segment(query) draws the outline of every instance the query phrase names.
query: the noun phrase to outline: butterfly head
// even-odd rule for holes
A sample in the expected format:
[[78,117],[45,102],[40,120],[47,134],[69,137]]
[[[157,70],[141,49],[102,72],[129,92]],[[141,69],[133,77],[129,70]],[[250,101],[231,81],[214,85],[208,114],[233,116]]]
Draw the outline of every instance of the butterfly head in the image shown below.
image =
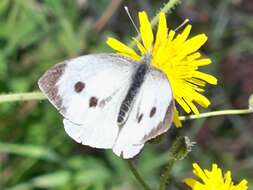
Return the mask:
[[142,56],[142,59],[138,62],[140,63],[144,63],[148,65],[150,68],[152,61],[152,55],[150,50],[149,52]]

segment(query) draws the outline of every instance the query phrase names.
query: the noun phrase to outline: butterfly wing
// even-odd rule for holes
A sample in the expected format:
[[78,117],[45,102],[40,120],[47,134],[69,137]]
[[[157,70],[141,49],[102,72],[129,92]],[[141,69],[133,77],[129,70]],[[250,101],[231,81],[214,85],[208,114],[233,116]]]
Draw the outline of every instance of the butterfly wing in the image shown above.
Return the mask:
[[137,96],[129,117],[121,130],[113,148],[114,153],[120,156],[121,155],[126,159],[135,156],[143,147],[145,142],[167,131],[170,126],[172,121],[174,104],[171,88],[169,82],[164,74],[160,71],[154,68],[152,68],[146,75],[146,77],[143,83]]
[[64,127],[69,136],[73,138],[77,142],[94,147],[101,148],[112,148],[114,142],[118,135],[117,116],[120,105],[127,92],[131,81],[131,77],[137,65],[130,60],[113,54],[97,54],[84,56],[56,65],[44,74],[39,81],[39,87],[46,95],[50,101],[59,111],[64,117]]

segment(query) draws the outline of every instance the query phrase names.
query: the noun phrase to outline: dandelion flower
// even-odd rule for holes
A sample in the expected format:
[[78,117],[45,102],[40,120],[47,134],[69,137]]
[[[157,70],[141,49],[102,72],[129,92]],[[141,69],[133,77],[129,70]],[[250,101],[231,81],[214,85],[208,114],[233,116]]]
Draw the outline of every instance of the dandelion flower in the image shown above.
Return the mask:
[[231,178],[231,172],[227,171],[223,177],[222,170],[215,164],[212,165],[212,169],[211,171],[204,169],[206,170],[201,169],[199,165],[196,163],[193,164],[193,173],[202,180],[198,181],[194,179],[190,178],[185,179],[184,182],[193,190],[247,190],[247,182],[244,178],[239,184],[235,185]]
[[[150,22],[145,11],[139,13],[140,30],[141,38],[141,42],[135,38],[132,39],[135,41],[139,51],[138,52],[124,44],[116,39],[109,37],[107,43],[110,47],[117,51],[118,54],[129,57],[136,61],[140,60],[142,56],[150,52],[152,56],[152,65],[157,68],[163,71],[169,80],[172,88],[174,98],[179,105],[188,113],[192,111],[195,115],[200,113],[195,105],[196,103],[205,108],[210,105],[210,101],[203,95],[205,85],[208,83],[213,85],[217,84],[217,79],[213,76],[200,71],[198,69],[211,63],[210,58],[201,58],[201,55],[198,51],[201,46],[207,41],[207,36],[204,34],[200,34],[188,39],[192,26],[188,25],[184,28],[183,32],[178,34],[172,29],[168,30],[165,13],[160,13],[156,36],[154,36]],[[175,107],[174,122],[177,127],[181,125],[176,108]]]

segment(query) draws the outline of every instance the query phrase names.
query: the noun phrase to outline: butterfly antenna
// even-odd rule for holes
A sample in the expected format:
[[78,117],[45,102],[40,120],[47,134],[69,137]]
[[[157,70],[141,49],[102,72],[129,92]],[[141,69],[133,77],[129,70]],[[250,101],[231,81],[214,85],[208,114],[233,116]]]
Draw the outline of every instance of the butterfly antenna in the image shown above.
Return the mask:
[[174,30],[177,31],[184,26],[189,22],[189,19],[185,19],[182,24],[181,24]]
[[134,27],[138,34],[139,36],[140,34],[140,32],[134,22],[131,15],[127,6],[124,6],[124,8],[126,12]]

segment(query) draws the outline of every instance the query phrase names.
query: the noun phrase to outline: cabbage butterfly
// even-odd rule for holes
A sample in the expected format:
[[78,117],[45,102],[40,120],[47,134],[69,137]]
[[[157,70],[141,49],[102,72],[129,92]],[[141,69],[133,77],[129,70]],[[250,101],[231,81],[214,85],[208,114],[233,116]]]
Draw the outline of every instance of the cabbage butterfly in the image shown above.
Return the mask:
[[126,159],[131,158],[140,152],[145,142],[167,131],[172,123],[174,103],[171,87],[169,81],[163,72],[155,68],[151,64],[151,55],[144,56],[142,60],[136,62],[129,58],[113,54],[92,54],[83,56],[57,64],[50,69],[40,78],[38,83],[41,90],[64,117],[63,121],[65,130],[69,136],[79,143],[97,148],[112,149],[114,153]]

